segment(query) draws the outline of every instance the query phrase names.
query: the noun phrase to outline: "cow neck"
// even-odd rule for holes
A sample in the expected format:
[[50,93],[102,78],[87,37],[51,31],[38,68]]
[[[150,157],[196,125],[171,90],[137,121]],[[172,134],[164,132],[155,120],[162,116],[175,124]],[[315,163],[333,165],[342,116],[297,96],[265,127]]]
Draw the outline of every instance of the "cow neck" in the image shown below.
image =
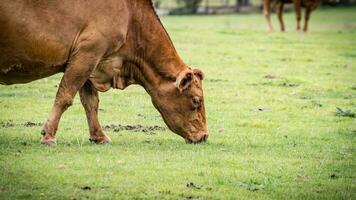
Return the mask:
[[169,81],[175,81],[179,73],[187,68],[187,67],[179,56],[168,34],[161,23],[152,6],[148,3],[146,3],[151,1],[139,0],[138,3],[131,3],[131,9],[132,13],[127,38],[127,45],[128,43],[130,53],[125,60],[125,65],[131,73],[131,77],[133,77],[135,82],[141,85],[150,93],[157,90],[157,89],[161,83]]

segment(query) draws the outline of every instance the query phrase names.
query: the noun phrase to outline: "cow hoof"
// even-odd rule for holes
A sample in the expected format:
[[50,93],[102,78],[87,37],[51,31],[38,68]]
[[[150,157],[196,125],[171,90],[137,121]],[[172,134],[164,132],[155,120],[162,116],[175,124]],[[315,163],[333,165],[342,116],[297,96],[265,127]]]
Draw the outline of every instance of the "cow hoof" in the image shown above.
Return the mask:
[[54,139],[42,139],[41,142],[41,144],[49,146],[56,146],[56,140]]
[[89,138],[89,141],[96,144],[110,144],[112,142],[110,138],[107,136],[103,136],[105,137],[97,138]]

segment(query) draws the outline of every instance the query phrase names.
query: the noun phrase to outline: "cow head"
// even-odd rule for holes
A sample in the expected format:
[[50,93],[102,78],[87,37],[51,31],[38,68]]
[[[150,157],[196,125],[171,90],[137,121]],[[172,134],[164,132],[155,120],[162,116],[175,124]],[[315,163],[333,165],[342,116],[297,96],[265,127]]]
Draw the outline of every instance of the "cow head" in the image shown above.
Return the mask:
[[202,86],[202,81],[204,77],[203,72],[195,68],[194,70],[188,69],[179,73],[179,74],[174,82],[169,82],[161,84],[157,91],[157,95],[152,96],[152,101],[154,105],[159,111],[168,127],[174,132],[181,136],[189,143],[198,143],[207,140],[208,136],[205,113],[204,100]]

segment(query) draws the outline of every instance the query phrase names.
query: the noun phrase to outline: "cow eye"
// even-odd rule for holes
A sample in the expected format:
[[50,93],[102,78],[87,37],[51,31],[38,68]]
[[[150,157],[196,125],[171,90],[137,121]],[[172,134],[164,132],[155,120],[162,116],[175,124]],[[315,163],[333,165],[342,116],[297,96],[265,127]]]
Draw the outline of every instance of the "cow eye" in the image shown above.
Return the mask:
[[194,109],[199,108],[201,104],[201,101],[199,97],[193,97],[192,100],[192,105]]

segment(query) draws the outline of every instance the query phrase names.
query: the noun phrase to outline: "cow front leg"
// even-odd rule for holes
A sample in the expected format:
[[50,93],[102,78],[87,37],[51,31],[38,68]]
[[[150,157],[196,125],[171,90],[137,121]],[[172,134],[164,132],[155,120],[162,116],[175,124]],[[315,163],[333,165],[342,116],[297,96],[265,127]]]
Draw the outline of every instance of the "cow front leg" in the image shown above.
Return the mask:
[[301,0],[294,0],[294,7],[296,16],[297,24],[297,31],[300,31],[301,27],[300,25],[301,19]]
[[85,110],[87,118],[87,120],[90,132],[90,139],[88,139],[92,142],[95,142],[96,144],[109,143],[111,142],[111,139],[106,135],[104,131],[103,131],[98,119],[98,111],[99,101],[98,92],[93,86],[90,81],[87,81],[84,85],[79,91],[81,102]]
[[267,31],[273,31],[273,29],[271,21],[271,16],[270,18],[271,12],[271,7],[270,5],[271,1],[269,0],[263,0],[263,13],[265,17],[267,26]]
[[[63,113],[68,107],[72,105],[73,100],[75,96],[78,91],[84,84],[88,79],[93,70],[99,62],[101,58],[105,51],[102,45],[103,43],[94,42],[84,35],[82,39],[78,39],[78,44],[76,48],[74,48],[73,53],[70,58],[66,69],[59,86],[55,100],[55,101],[48,119],[44,125],[43,129],[41,133],[43,136],[41,142],[43,144],[52,145],[56,143],[56,133],[60,119]],[[89,35],[93,38],[93,34]]]
[[283,19],[283,10],[284,6],[283,2],[278,2],[277,7],[277,13],[280,24],[281,31],[284,32],[285,30],[285,25]]
[[303,31],[306,32],[308,31],[308,24],[310,17],[310,13],[311,15],[312,9],[309,7],[307,7],[305,13],[305,19]]

